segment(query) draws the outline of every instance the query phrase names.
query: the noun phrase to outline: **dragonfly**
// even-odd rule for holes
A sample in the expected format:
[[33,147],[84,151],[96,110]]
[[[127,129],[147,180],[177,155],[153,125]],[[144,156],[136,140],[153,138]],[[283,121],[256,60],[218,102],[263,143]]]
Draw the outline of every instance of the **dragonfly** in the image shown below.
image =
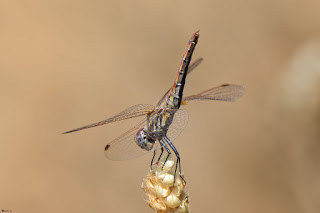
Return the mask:
[[180,177],[181,175],[181,162],[179,152],[172,142],[185,128],[188,121],[188,112],[184,109],[180,109],[181,105],[185,105],[189,103],[197,101],[210,100],[226,101],[231,102],[235,101],[244,94],[244,87],[240,85],[228,84],[224,84],[204,91],[199,94],[183,97],[183,93],[187,75],[189,74],[202,62],[203,58],[200,58],[190,65],[191,59],[199,38],[199,30],[192,35],[189,41],[181,62],[177,75],[172,86],[159,101],[156,106],[145,104],[135,105],[125,110],[114,116],[102,121],[71,130],[63,133],[64,134],[70,133],[119,121],[143,116],[143,119],[135,126],[113,140],[105,146],[104,154],[107,158],[113,160],[128,160],[142,155],[148,153],[153,152],[153,156],[151,162],[151,170],[157,150],[161,150],[157,163],[159,162],[165,149],[167,155],[163,164],[164,166],[173,151],[176,157],[175,170],[174,174],[176,176],[178,165]]

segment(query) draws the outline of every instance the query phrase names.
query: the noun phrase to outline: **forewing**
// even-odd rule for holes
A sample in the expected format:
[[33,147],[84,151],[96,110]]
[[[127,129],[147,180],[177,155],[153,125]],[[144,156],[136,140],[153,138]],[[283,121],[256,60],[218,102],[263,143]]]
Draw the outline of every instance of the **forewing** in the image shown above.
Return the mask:
[[227,84],[212,88],[196,95],[194,95],[183,98],[182,104],[185,104],[192,101],[203,100],[211,100],[228,101],[230,102],[235,101],[242,96],[243,96],[245,88],[244,87],[239,85],[238,85]]
[[188,114],[187,110],[182,109],[178,109],[174,115],[174,117],[172,123],[169,127],[167,134],[167,137],[172,141],[178,136],[179,136],[182,131],[184,130],[187,125],[188,121]]
[[141,129],[146,125],[147,121],[146,119],[143,119],[139,124],[134,127],[121,135],[112,141],[105,147],[105,151],[104,152],[106,157],[111,160],[128,160],[149,153],[155,149],[156,147],[156,143],[153,149],[149,151],[146,150],[141,148],[136,144],[135,139],[137,132]]
[[154,108],[154,106],[146,104],[138,104],[140,105],[135,105],[127,109],[112,117],[102,121],[88,125],[68,131],[63,133],[64,134],[70,133],[94,127],[103,125],[114,122],[126,119],[142,116],[147,114],[153,110]]

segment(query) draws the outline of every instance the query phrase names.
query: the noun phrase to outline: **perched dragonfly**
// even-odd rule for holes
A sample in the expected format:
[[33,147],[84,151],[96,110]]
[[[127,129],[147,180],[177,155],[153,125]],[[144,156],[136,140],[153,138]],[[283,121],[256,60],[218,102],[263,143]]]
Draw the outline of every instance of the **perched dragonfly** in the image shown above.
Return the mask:
[[202,57],[189,66],[193,53],[199,37],[199,30],[192,35],[189,41],[173,85],[160,100],[156,106],[141,104],[133,106],[108,119],[69,131],[62,134],[70,133],[123,120],[141,116],[145,117],[136,126],[121,135],[109,143],[105,148],[105,155],[108,159],[115,160],[125,160],[134,158],[153,151],[153,157],[151,163],[151,168],[156,154],[156,150],[162,150],[158,159],[159,162],[165,149],[167,153],[165,163],[173,151],[176,157],[175,175],[178,167],[181,176],[181,166],[179,153],[172,142],[181,132],[186,126],[188,118],[187,110],[180,109],[180,106],[194,101],[205,100],[235,101],[244,94],[244,87],[238,85],[226,84],[212,88],[195,95],[183,97],[183,92],[186,80],[186,76],[202,62]]

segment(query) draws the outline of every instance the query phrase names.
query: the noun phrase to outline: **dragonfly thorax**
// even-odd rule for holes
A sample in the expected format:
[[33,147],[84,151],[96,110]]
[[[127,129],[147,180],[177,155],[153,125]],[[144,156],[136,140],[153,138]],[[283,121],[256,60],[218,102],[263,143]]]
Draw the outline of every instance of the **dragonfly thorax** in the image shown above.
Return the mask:
[[159,140],[166,136],[168,129],[172,122],[174,114],[174,111],[170,111],[164,110],[160,108],[156,111],[155,111],[148,116],[148,122],[146,126],[146,132],[149,137],[154,139],[155,140]]
[[147,134],[145,129],[143,128],[139,130],[136,135],[135,140],[138,146],[139,146],[143,149],[148,150],[148,151],[152,149],[154,145],[155,141],[154,139],[153,139]]

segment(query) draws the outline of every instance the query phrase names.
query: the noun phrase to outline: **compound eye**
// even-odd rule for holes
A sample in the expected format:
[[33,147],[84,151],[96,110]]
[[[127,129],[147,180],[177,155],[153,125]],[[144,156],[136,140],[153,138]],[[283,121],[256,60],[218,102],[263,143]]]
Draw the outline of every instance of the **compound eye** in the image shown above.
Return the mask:
[[140,144],[146,143],[146,135],[144,130],[142,129],[141,129],[137,132],[136,137],[136,142],[137,142],[140,147],[142,145]]
[[154,143],[148,141],[146,133],[144,130],[145,129],[141,129],[137,132],[136,136],[135,140],[136,140],[137,145],[141,147],[143,149],[147,150],[151,150],[153,146]]
[[136,136],[137,138],[141,138],[141,136],[144,140],[146,137],[146,135],[144,130],[142,129],[141,129],[137,132]]

